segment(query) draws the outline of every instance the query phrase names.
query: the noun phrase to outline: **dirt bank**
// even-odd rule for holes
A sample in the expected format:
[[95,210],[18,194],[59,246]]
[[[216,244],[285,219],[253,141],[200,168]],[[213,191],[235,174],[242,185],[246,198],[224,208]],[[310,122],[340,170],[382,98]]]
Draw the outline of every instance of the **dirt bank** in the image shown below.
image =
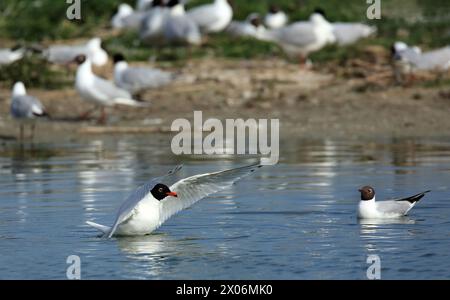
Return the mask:
[[[56,90],[30,89],[28,93],[41,99],[54,120],[39,122],[36,139],[42,141],[58,138],[73,138],[98,134],[115,134],[166,132],[175,118],[193,118],[193,110],[201,110],[205,119],[209,117],[224,118],[279,118],[283,134],[307,138],[374,137],[444,136],[450,133],[450,87],[427,88],[420,84],[404,87],[394,84],[386,61],[366,66],[357,62],[343,66],[322,66],[312,70],[300,69],[298,65],[292,64],[279,59],[244,61],[216,59],[192,60],[179,70],[179,79],[172,85],[145,93],[143,98],[152,103],[151,107],[142,109],[122,107],[108,109],[109,119],[106,125],[97,125],[95,121],[78,121],[77,116],[92,107],[79,97],[74,89]],[[18,131],[17,125],[9,116],[9,89],[1,88],[0,93],[0,135],[2,139],[14,138]],[[96,72],[110,77],[112,65]]]

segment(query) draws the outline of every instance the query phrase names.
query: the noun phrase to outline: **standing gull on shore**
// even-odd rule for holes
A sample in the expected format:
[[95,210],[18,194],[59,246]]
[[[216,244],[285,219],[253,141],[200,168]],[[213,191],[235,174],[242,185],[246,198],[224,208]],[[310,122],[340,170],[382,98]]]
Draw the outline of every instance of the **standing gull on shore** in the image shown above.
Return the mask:
[[146,67],[130,67],[122,54],[116,54],[114,57],[114,77],[116,85],[121,88],[126,90],[132,94],[136,95],[145,90],[164,86],[172,82],[174,78],[173,74],[159,69]]
[[378,29],[374,26],[370,26],[365,24],[359,23],[349,23],[338,22],[334,23],[331,23],[333,27],[333,31],[335,35],[337,44],[341,46],[349,45],[354,43],[363,38],[366,38],[376,33]]
[[31,140],[34,136],[35,125],[34,120],[39,117],[47,116],[45,109],[41,102],[37,98],[27,95],[25,85],[21,82],[16,82],[13,87],[12,92],[11,104],[10,111],[12,116],[16,119],[20,121],[20,140],[23,140],[24,136],[24,122],[31,122]]
[[200,31],[196,23],[189,17],[186,14],[184,6],[179,0],[171,0],[168,4],[170,11],[167,19],[164,25],[163,31],[164,37],[166,42],[170,44],[181,45],[199,45],[201,42],[201,36]]
[[422,52],[419,47],[410,47],[406,44],[402,42],[396,42],[392,48],[394,57],[395,58],[403,61],[407,64],[414,70],[439,70],[444,71],[450,69],[450,46],[444,47],[426,52]]
[[271,5],[269,9],[269,11],[266,15],[264,19],[264,24],[270,29],[277,29],[285,26],[288,22],[288,16],[276,5]]
[[187,12],[187,16],[191,18],[199,27],[201,31],[205,33],[218,32],[222,31],[228,26],[232,19],[233,15],[233,11],[229,3],[225,0],[214,0],[214,2],[210,4],[207,4],[192,8]]
[[[101,115],[99,122],[104,123],[106,120],[105,106],[123,105],[137,107],[144,107],[148,106],[133,99],[131,94],[127,91],[118,87],[112,82],[97,76],[92,72],[92,64],[89,58],[83,55],[81,55],[76,57],[75,62],[79,65],[77,70],[75,86],[80,96],[84,99],[96,105],[96,108],[101,106]],[[92,110],[82,115],[82,117],[87,117]]]
[[324,14],[321,10],[317,10],[310,16],[309,21],[297,22],[278,29],[268,30],[262,39],[268,41],[274,42],[281,46],[284,51],[291,57],[299,57],[301,65],[305,63],[309,53],[317,51],[321,49],[328,44],[333,43],[336,41],[333,31],[332,25],[325,19]]
[[18,47],[14,47],[10,49],[0,49],[0,65],[8,65],[13,63],[23,58],[23,57],[25,53],[25,49]]
[[73,62],[76,57],[80,55],[84,55],[88,57],[93,64],[97,66],[101,66],[105,65],[108,61],[108,55],[105,50],[102,49],[101,44],[102,42],[100,38],[93,38],[85,44],[77,45],[57,45],[51,46],[43,52],[44,58],[45,56],[49,62],[60,64],[68,64]]
[[261,18],[258,13],[252,13],[247,17],[245,21],[232,21],[228,27],[227,26],[226,32],[231,35],[237,37],[248,37],[259,38],[264,36],[266,29],[262,23]]
[[139,30],[139,34],[140,40],[151,45],[158,45],[163,44],[164,40],[162,39],[164,38],[163,29],[169,15],[169,9],[165,5],[163,0],[153,0],[151,8],[146,14],[142,20]]

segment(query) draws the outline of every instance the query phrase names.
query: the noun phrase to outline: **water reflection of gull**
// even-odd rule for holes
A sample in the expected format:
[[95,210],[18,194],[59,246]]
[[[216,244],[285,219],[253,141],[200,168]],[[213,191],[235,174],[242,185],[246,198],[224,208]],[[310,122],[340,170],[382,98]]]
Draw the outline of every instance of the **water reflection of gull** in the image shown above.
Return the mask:
[[135,270],[135,266],[131,266],[134,270],[130,270],[140,278],[159,277],[165,275],[169,266],[169,260],[175,257],[186,257],[199,255],[199,249],[195,241],[196,240],[189,239],[177,240],[165,234],[150,234],[152,235],[129,237],[125,237],[117,238],[118,247],[120,251],[126,255],[126,257],[139,262],[139,270]]
[[[415,224],[416,221],[407,217],[400,217],[402,218],[384,219],[360,219],[359,222],[361,226],[360,229],[360,235],[363,240],[367,240],[364,246],[369,252],[375,252],[380,250],[377,246],[377,241],[387,241],[391,240],[393,241],[397,239],[399,234],[403,234],[403,230],[401,231],[395,228],[388,225],[405,224]],[[394,250],[398,248],[391,247],[390,250]],[[386,250],[386,247],[383,248]]]

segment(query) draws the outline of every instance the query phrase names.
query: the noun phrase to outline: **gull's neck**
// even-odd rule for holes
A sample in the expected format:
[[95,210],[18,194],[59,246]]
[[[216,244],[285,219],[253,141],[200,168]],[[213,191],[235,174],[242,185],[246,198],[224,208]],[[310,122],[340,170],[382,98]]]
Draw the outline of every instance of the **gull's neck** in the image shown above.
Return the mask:
[[87,58],[85,62],[80,65],[79,66],[77,70],[76,79],[78,81],[90,81],[94,75],[92,71],[92,64],[90,60],[90,59]]
[[376,198],[375,195],[372,199],[368,200],[360,200],[361,203],[367,203],[368,204],[375,203]]
[[114,74],[116,81],[119,81],[120,77],[121,77],[123,72],[128,68],[128,63],[125,61],[119,61],[121,62],[117,62],[114,67]]
[[178,4],[173,7],[172,7],[171,11],[171,15],[174,16],[181,16],[185,15],[185,10],[184,5],[180,3],[181,4]]

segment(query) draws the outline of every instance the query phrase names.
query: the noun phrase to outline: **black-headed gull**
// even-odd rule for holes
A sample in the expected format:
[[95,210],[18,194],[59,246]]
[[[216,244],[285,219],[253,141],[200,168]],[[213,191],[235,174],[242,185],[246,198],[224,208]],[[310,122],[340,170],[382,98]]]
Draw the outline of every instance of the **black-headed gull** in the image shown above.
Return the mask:
[[358,190],[361,192],[361,199],[358,206],[358,218],[365,219],[379,219],[396,218],[401,217],[406,215],[424,195],[431,191],[426,191],[409,197],[397,199],[375,202],[375,191],[373,187],[365,186]]
[[325,19],[323,11],[317,10],[310,16],[309,21],[296,22],[284,27],[278,29],[268,30],[261,39],[274,42],[281,46],[288,55],[292,57],[299,57],[302,64],[305,62],[308,54],[319,50],[328,44],[336,42],[332,25]]
[[419,47],[410,47],[406,44],[402,42],[396,42],[392,48],[394,59],[399,60],[410,66],[412,70],[439,70],[444,71],[450,69],[450,46],[444,47],[426,52],[422,52]]
[[82,98],[96,105],[101,107],[102,112],[101,119],[98,121],[104,122],[106,117],[104,109],[105,106],[126,105],[136,107],[148,106],[135,100],[134,100],[131,94],[127,91],[118,87],[112,82],[97,76],[92,72],[92,64],[89,58],[84,55],[80,55],[75,58],[75,61],[78,65],[76,76],[75,86],[77,91]]
[[14,47],[10,49],[0,49],[0,65],[8,65],[13,63],[23,58],[23,57],[25,53],[25,49],[18,47]]
[[31,121],[31,138],[34,134],[35,123],[32,121],[38,117],[42,117],[47,116],[45,109],[41,102],[37,98],[27,95],[25,85],[21,82],[16,82],[13,87],[12,91],[10,111],[12,116],[20,121],[20,139],[23,140],[24,130],[24,121]]
[[164,176],[153,179],[140,187],[130,195],[120,207],[116,215],[115,221],[111,227],[98,224],[88,221],[87,224],[101,231],[105,237],[111,238],[114,235],[145,235],[149,234],[159,227],[168,219],[180,211],[189,207],[200,200],[214,193],[218,192],[227,188],[242,178],[250,174],[261,166],[257,164],[246,166],[213,173],[200,174],[183,179],[169,186],[163,183],[169,180],[169,177],[180,170],[181,166],[177,167]]
[[265,33],[266,29],[262,23],[260,15],[256,13],[252,13],[247,17],[245,21],[232,21],[228,27],[227,26],[226,32],[233,36],[238,37],[250,37],[257,38],[262,37]]
[[276,29],[280,28],[284,26],[288,23],[288,16],[276,5],[272,4],[269,8],[269,10],[264,19],[264,24],[270,29]]
[[60,64],[68,64],[73,62],[75,58],[79,55],[84,55],[88,57],[94,65],[99,66],[105,65],[108,61],[108,55],[104,49],[103,51],[101,44],[102,42],[100,38],[91,38],[86,44],[76,45],[54,45],[43,51],[44,57],[50,62]]
[[159,69],[147,67],[130,67],[122,54],[116,54],[113,58],[115,64],[114,71],[114,77],[116,85],[121,88],[126,90],[134,95],[138,94],[143,91],[148,89],[157,88],[168,84],[172,82],[174,78],[174,74]]
[[227,0],[214,0],[214,2],[210,4],[201,5],[191,9],[187,12],[187,16],[191,18],[199,27],[202,32],[206,33],[215,32],[219,32],[223,30],[228,26],[232,19],[233,15],[233,11],[230,5]]
[[170,0],[168,4],[169,8],[169,14],[163,27],[163,33],[165,41],[170,44],[177,44],[186,45],[184,44],[199,45],[201,42],[201,36],[200,31],[196,23],[190,18],[186,15],[185,11],[184,4],[177,0]]
[[169,14],[169,9],[165,5],[164,0],[156,0],[152,2],[152,6],[150,10],[146,13],[140,25],[139,32],[139,36],[142,41],[151,45],[160,44],[164,43],[163,38],[164,38],[163,29],[168,18]]

